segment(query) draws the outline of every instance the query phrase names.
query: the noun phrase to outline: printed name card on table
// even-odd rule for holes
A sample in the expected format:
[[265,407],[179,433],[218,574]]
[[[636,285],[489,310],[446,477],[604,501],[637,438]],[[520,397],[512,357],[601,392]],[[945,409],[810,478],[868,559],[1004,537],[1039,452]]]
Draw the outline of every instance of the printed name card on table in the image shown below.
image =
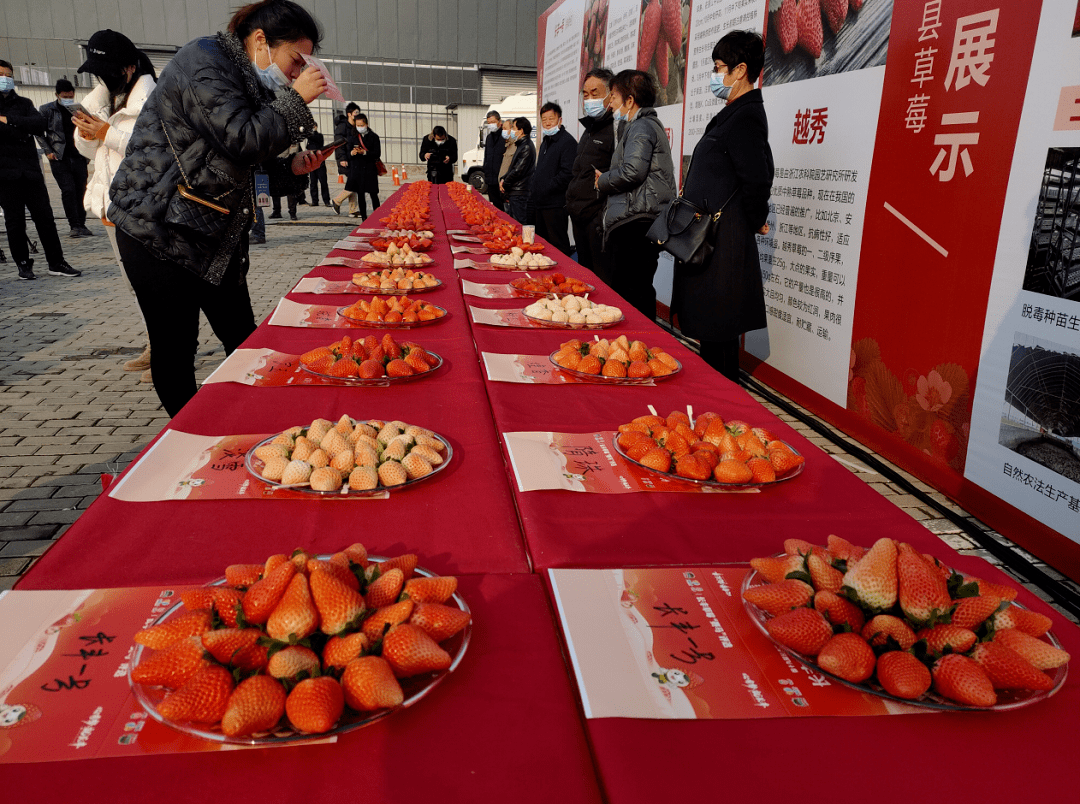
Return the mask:
[[516,298],[515,294],[508,284],[486,284],[473,282],[462,279],[462,290],[464,294],[481,298],[500,299]]
[[366,251],[371,252],[376,250],[367,240],[346,238],[337,242],[332,248],[336,250],[359,251]]
[[451,252],[454,254],[460,254],[464,253],[469,254],[490,254],[491,252],[487,249],[480,247],[473,247],[457,245],[451,245]]
[[389,494],[385,491],[368,496],[339,494],[317,495],[291,488],[277,488],[253,476],[247,469],[245,463],[248,452],[273,434],[258,434],[223,436],[200,436],[170,429],[110,488],[109,497],[130,502],[150,502],[166,500],[284,499],[314,501],[348,499],[386,499]]
[[352,324],[338,313],[339,307],[332,305],[308,305],[292,301],[288,299],[282,299],[269,320],[269,324],[276,326],[308,328],[352,328]]
[[550,569],[549,575],[587,718],[620,717],[655,719],[740,719],[785,717],[852,716],[928,713],[934,711],[870,696],[845,686],[790,658],[756,627],[743,607],[740,590],[750,567],[742,566],[587,570]]
[[474,307],[470,305],[469,310],[474,323],[502,327],[529,328],[546,328],[541,325],[528,319],[520,309],[490,309]]
[[[300,362],[300,356],[265,349],[237,349],[208,377],[203,381],[203,385],[232,382],[255,387],[315,387],[320,386],[359,387],[345,379],[320,376],[307,371]],[[381,382],[373,379],[364,381],[364,387],[389,387],[389,380]]]
[[344,257],[327,256],[319,263],[314,267],[342,267],[354,270],[366,269],[371,270],[372,266],[368,263],[363,262],[362,260]]
[[467,269],[487,271],[519,272],[540,271],[550,270],[556,266],[556,262],[549,265],[539,266],[531,265],[503,264],[493,263],[489,261],[479,261],[472,259],[466,258],[464,259],[454,259],[454,266],[455,270]]
[[[618,385],[618,382],[607,379],[596,378],[592,379],[570,374],[553,365],[548,356],[537,355],[504,354],[481,352],[489,381],[531,384],[572,384],[581,383],[597,385]],[[655,382],[649,377],[627,383],[639,386],[655,386]]]
[[618,454],[613,445],[616,431],[593,433],[511,432],[501,433],[509,455],[519,491],[562,490],[592,493],[615,494],[639,492],[749,493],[759,493],[759,488],[704,486],[655,473],[631,463]]
[[321,295],[339,295],[350,294],[357,295],[361,294],[361,289],[355,284],[348,280],[335,281],[320,277],[304,277],[297,283],[292,292],[297,293],[307,293]]

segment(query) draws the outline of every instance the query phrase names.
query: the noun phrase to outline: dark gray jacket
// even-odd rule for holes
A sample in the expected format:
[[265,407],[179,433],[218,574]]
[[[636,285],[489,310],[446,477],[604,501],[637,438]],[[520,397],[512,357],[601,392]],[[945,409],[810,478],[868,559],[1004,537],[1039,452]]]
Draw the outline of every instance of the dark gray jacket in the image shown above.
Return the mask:
[[517,141],[515,150],[510,164],[505,174],[501,177],[504,187],[504,193],[508,196],[529,195],[536,162],[536,152],[531,137],[525,137]]
[[0,182],[16,182],[28,179],[42,181],[42,172],[34,137],[43,133],[45,129],[45,119],[29,99],[21,96],[14,89],[6,94],[0,93],[0,115],[7,118],[7,123],[0,123]]
[[[284,195],[302,192],[308,177],[291,175],[286,162],[276,157],[311,134],[314,121],[301,96],[290,88],[274,94],[262,87],[240,40],[232,34],[220,34],[195,40],[182,48],[165,68],[139,116],[124,159],[110,187],[109,219],[159,259],[175,262],[213,284],[220,284],[225,270],[252,221],[254,208],[253,173],[257,167],[271,172],[271,184]],[[186,183],[195,194],[229,208],[229,215],[217,213],[180,196],[177,186]]]
[[86,159],[75,150],[73,143],[69,143],[65,126],[65,116],[70,121],[70,113],[63,108],[58,100],[42,105],[39,109],[46,121],[46,129],[43,135],[36,137],[46,155],[53,152],[57,159],[62,159],[66,156]]
[[599,177],[597,186],[601,194],[607,197],[603,217],[605,243],[614,228],[634,220],[656,218],[663,204],[677,196],[671,150],[666,133],[653,108],[643,108],[624,128],[615,146],[610,169]]

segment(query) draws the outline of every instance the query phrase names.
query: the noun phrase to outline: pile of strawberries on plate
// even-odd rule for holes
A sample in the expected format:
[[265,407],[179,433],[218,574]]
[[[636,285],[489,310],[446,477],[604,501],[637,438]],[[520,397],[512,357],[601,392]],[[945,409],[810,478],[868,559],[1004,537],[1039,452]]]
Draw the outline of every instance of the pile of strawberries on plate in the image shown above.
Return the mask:
[[940,696],[965,707],[991,707],[999,702],[999,691],[1049,691],[1056,683],[1047,672],[1066,665],[1070,655],[1044,640],[1052,622],[1047,616],[1014,605],[1017,589],[962,574],[907,544],[881,537],[868,550],[832,534],[824,547],[794,538],[784,542],[784,555],[750,561],[766,584],[747,588],[743,597],[767,618],[765,627],[775,641],[810,659],[827,672],[857,685],[872,681],[890,695],[907,700],[922,700],[931,688]]
[[402,194],[401,198],[395,205],[387,216],[380,218],[380,222],[390,229],[399,229],[420,230],[429,229],[430,192],[433,185],[425,180],[411,183]]
[[177,723],[216,725],[229,737],[250,736],[290,728],[300,733],[317,734],[331,731],[348,712],[368,713],[400,706],[406,698],[399,680],[446,671],[454,659],[440,644],[466,628],[471,614],[449,602],[457,587],[456,577],[414,577],[418,556],[409,554],[379,562],[370,561],[364,545],[355,544],[325,559],[301,551],[270,556],[263,564],[233,564],[225,569],[225,585],[193,589],[181,594],[185,612],[137,633],[134,641],[154,651],[131,669],[132,683],[170,690],[155,708],[162,717]]
[[354,341],[348,334],[330,345],[313,349],[300,356],[300,363],[314,373],[332,377],[370,379],[384,377],[405,377],[427,372],[441,364],[439,358],[428,352],[420,345],[410,341],[397,343],[389,332],[380,339],[373,334]]
[[537,277],[522,277],[512,280],[509,284],[514,290],[531,295],[569,294],[580,295],[594,291],[595,287],[583,281],[572,277],[568,277],[559,272],[549,274]]
[[341,310],[342,315],[351,320],[374,324],[381,324],[405,327],[435,320],[446,315],[446,310],[440,307],[421,300],[411,299],[407,296],[392,296],[385,299],[377,295],[369,299],[361,298],[352,305]]

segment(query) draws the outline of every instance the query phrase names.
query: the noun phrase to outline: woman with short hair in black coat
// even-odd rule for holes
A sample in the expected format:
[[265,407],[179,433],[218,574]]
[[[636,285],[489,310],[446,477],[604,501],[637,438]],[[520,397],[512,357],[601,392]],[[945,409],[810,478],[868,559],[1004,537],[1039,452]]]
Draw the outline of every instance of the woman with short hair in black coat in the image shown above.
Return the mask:
[[682,196],[713,214],[723,208],[716,232],[712,256],[702,268],[692,268],[676,261],[672,309],[683,335],[700,340],[702,358],[730,380],[738,381],[740,337],[743,333],[766,327],[766,316],[756,234],[768,234],[769,200],[774,169],[772,153],[768,141],[768,124],[760,90],[754,88],[764,63],[764,44],[760,36],[750,31],[734,31],[724,36],[713,49],[714,66],[711,91],[728,103],[710,122],[694,151]]
[[117,227],[117,246],[146,321],[151,348],[151,379],[166,411],[173,417],[197,391],[194,367],[201,309],[229,355],[256,329],[247,286],[248,236],[255,210],[254,171],[269,171],[272,186],[290,196],[303,191],[308,173],[324,161],[316,152],[305,151],[283,160],[277,156],[312,133],[314,121],[307,105],[325,91],[327,84],[317,67],[305,68],[304,55],[310,55],[322,37],[318,25],[308,12],[290,0],[266,0],[239,9],[230,21],[227,32],[198,39],[183,47],[163,70],[159,82],[140,113],[125,156],[111,185],[108,217]]

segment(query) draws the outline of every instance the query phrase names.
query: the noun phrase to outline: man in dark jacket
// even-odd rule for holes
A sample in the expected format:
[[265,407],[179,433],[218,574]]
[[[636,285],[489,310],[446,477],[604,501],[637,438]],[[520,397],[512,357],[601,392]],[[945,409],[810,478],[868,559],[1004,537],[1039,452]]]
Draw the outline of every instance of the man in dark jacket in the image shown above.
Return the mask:
[[419,155],[420,160],[427,163],[427,179],[435,184],[444,184],[453,181],[454,175],[454,169],[458,154],[456,139],[448,134],[443,126],[435,126],[430,134],[422,140]]
[[340,214],[340,206],[347,196],[349,203],[349,212],[354,217],[358,216],[358,200],[356,194],[344,191],[343,186],[348,177],[348,154],[350,149],[348,142],[350,136],[355,136],[355,130],[354,115],[359,114],[361,109],[355,102],[349,102],[346,107],[344,115],[338,117],[335,123],[335,140],[346,140],[346,144],[339,147],[335,152],[335,159],[338,165],[339,176],[343,177],[341,190],[330,203],[336,214]]
[[84,203],[88,174],[88,160],[79,153],[74,143],[75,128],[72,116],[72,108],[75,104],[73,84],[64,77],[57,81],[55,89],[57,100],[43,105],[40,110],[46,121],[46,132],[37,138],[49,162],[50,170],[61,191],[63,207],[69,224],[71,237],[85,237],[94,234],[85,226],[86,214]]
[[573,137],[562,125],[562,110],[558,104],[547,102],[541,109],[542,141],[540,145],[530,195],[530,207],[536,223],[536,232],[561,252],[568,255],[572,252],[568,234],[569,225],[566,204],[566,192],[572,178],[572,166],[575,158],[576,142]]
[[500,113],[493,110],[488,113],[485,121],[484,158],[483,168],[488,197],[492,204],[499,209],[503,209],[504,199],[499,189],[499,175],[502,159],[506,145],[506,141],[502,136],[502,123]]
[[[330,203],[330,199],[326,167],[324,162],[309,174],[310,178],[310,205],[314,207],[318,206],[318,190],[321,185],[323,202],[327,207]],[[314,130],[308,137],[306,141],[306,149],[316,151],[321,150],[325,145],[323,133],[317,131],[317,124],[313,125]]]
[[516,147],[510,166],[500,179],[500,189],[506,197],[507,210],[514,219],[521,223],[526,223],[529,196],[535,165],[535,148],[531,140],[532,124],[526,117],[518,117],[512,122],[510,136]]
[[602,247],[602,216],[604,200],[595,189],[595,171],[607,172],[615,145],[615,137],[612,112],[608,107],[611,80],[615,77],[611,71],[603,68],[595,68],[586,75],[582,90],[586,115],[580,119],[583,128],[572,170],[572,177],[565,196],[566,204],[574,234],[579,263],[594,272],[606,283],[610,284],[610,274]]
[[34,222],[49,265],[49,273],[57,276],[76,277],[82,275],[65,262],[56,228],[48,193],[38,159],[34,136],[45,133],[45,118],[34,107],[30,100],[20,96],[14,91],[13,68],[9,61],[0,60],[0,206],[3,210],[10,251],[18,267],[20,279],[34,280],[26,233],[25,210],[29,211]]

